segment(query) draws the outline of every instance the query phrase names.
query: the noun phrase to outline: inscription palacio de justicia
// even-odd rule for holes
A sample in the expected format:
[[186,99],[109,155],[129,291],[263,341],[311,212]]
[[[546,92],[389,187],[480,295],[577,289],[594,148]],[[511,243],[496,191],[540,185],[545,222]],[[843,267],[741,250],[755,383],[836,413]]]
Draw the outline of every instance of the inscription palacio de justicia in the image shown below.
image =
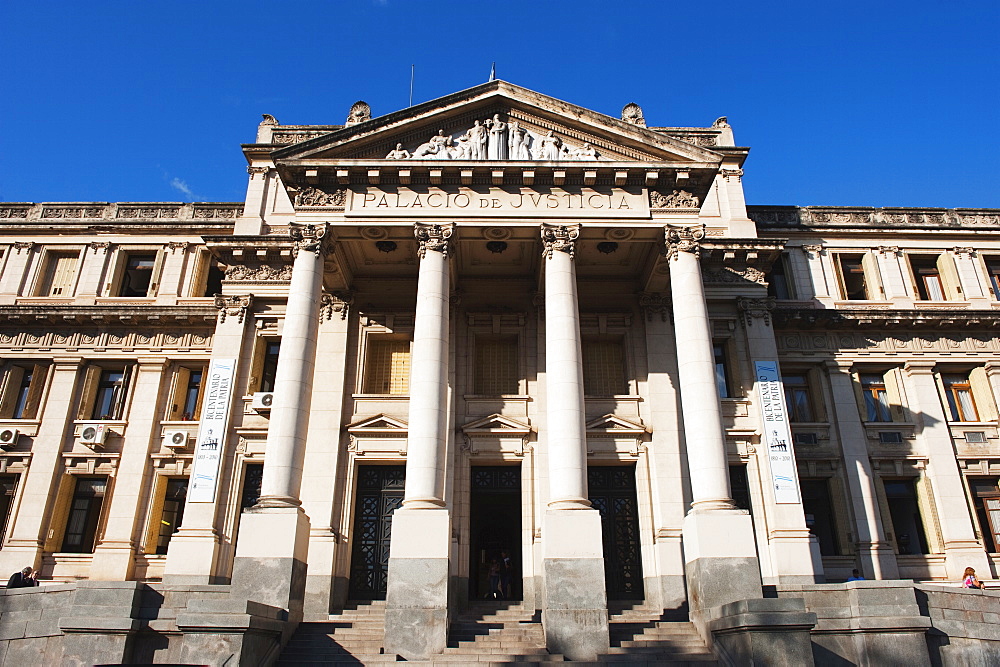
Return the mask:
[[554,217],[608,217],[648,218],[650,214],[648,196],[641,188],[561,188],[555,187],[542,189],[487,187],[480,188],[464,187],[446,189],[434,188],[390,188],[368,187],[352,191],[346,211],[346,215],[373,216],[411,215],[418,211],[421,215],[517,216],[527,215]]

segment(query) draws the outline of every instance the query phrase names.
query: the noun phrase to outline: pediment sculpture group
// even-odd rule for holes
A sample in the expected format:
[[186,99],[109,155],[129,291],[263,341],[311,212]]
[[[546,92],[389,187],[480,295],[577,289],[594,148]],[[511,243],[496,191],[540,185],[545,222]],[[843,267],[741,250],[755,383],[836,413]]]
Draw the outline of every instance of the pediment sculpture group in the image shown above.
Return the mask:
[[597,151],[588,142],[574,148],[567,145],[551,129],[545,136],[537,137],[531,134],[515,120],[504,122],[498,113],[486,121],[475,120],[473,126],[456,139],[440,130],[428,141],[420,145],[411,153],[399,143],[387,154],[386,159],[420,159],[546,161],[570,160],[593,161],[598,159]]

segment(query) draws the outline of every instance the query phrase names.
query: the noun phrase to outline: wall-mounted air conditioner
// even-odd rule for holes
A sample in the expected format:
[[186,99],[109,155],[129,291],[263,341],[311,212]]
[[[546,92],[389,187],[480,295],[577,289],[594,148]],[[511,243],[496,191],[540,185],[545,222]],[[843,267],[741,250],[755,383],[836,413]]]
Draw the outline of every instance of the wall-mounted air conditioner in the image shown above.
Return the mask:
[[168,431],[164,433],[163,440],[163,445],[168,448],[174,450],[180,450],[187,446],[188,438],[188,433],[185,431]]
[[101,447],[104,443],[108,432],[106,424],[90,424],[83,426],[80,435],[80,442],[91,447]]
[[274,392],[255,392],[253,396],[251,405],[252,409],[259,411],[270,411],[271,409],[274,396]]
[[16,446],[19,435],[19,430],[12,427],[0,428],[0,449],[10,449]]

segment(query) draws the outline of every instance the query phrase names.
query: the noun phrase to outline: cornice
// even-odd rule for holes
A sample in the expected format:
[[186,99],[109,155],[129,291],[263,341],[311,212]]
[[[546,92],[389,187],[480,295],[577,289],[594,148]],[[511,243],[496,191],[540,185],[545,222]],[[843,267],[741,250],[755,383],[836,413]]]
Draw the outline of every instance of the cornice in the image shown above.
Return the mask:
[[802,230],[835,230],[846,229],[856,233],[861,231],[874,232],[896,229],[914,230],[919,229],[971,229],[1000,229],[1000,209],[945,208],[857,207],[845,207],[747,206],[748,215],[761,229]]
[[214,305],[194,305],[176,306],[125,303],[118,305],[0,305],[0,325],[9,324],[21,327],[26,323],[98,324],[104,325],[115,323],[130,326],[140,323],[146,324],[199,323],[214,323],[218,313]]
[[792,330],[799,329],[837,329],[841,330],[874,329],[949,329],[973,327],[982,329],[1000,327],[1000,310],[974,310],[958,309],[914,310],[886,309],[880,306],[869,309],[832,309],[790,308],[778,306],[772,313],[776,329]]

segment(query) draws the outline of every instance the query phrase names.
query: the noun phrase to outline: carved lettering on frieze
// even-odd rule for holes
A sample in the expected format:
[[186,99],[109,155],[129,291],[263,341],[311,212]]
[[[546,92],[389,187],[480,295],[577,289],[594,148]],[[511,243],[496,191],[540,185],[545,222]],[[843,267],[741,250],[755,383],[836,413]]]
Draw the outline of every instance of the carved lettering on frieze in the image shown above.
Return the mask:
[[414,234],[419,246],[418,251],[418,255],[422,260],[425,256],[427,251],[433,251],[440,252],[447,258],[449,247],[449,240],[452,235],[454,228],[454,224],[436,224],[416,223],[414,226]]
[[763,320],[765,326],[770,326],[771,322],[771,312],[775,307],[775,297],[755,298],[739,297],[737,300],[737,306],[741,314],[744,325],[747,327],[753,326],[753,320],[758,318]]
[[701,241],[705,236],[705,231],[704,226],[692,227],[673,227],[669,226],[664,229],[666,245],[667,250],[666,254],[668,258],[672,258],[679,252],[684,252],[696,254],[700,254],[701,246]]
[[293,254],[297,255],[300,250],[313,252],[318,256],[322,256],[328,249],[328,245],[326,242],[328,227],[327,223],[317,224],[304,224],[290,223],[288,229],[289,235],[293,242],[294,247]]
[[339,313],[342,320],[347,318],[350,305],[353,303],[353,294],[346,292],[341,292],[337,293],[322,293],[319,315],[321,322],[332,320],[334,314]]
[[543,223],[540,231],[542,241],[544,245],[543,256],[548,259],[551,258],[554,252],[564,252],[569,254],[572,259],[575,255],[575,243],[580,233],[580,225],[558,225]]
[[682,209],[699,208],[699,201],[698,197],[684,190],[675,190],[669,195],[653,190],[650,191],[650,206],[654,209]]
[[329,193],[321,189],[313,187],[306,187],[299,190],[294,197],[294,205],[296,208],[303,207],[324,207],[341,208],[345,206],[347,190],[342,188]]
[[254,298],[252,294],[246,295],[235,295],[229,296],[215,295],[214,306],[219,310],[219,322],[224,323],[228,316],[234,316],[238,318],[238,323],[243,323],[247,312],[251,306]]

